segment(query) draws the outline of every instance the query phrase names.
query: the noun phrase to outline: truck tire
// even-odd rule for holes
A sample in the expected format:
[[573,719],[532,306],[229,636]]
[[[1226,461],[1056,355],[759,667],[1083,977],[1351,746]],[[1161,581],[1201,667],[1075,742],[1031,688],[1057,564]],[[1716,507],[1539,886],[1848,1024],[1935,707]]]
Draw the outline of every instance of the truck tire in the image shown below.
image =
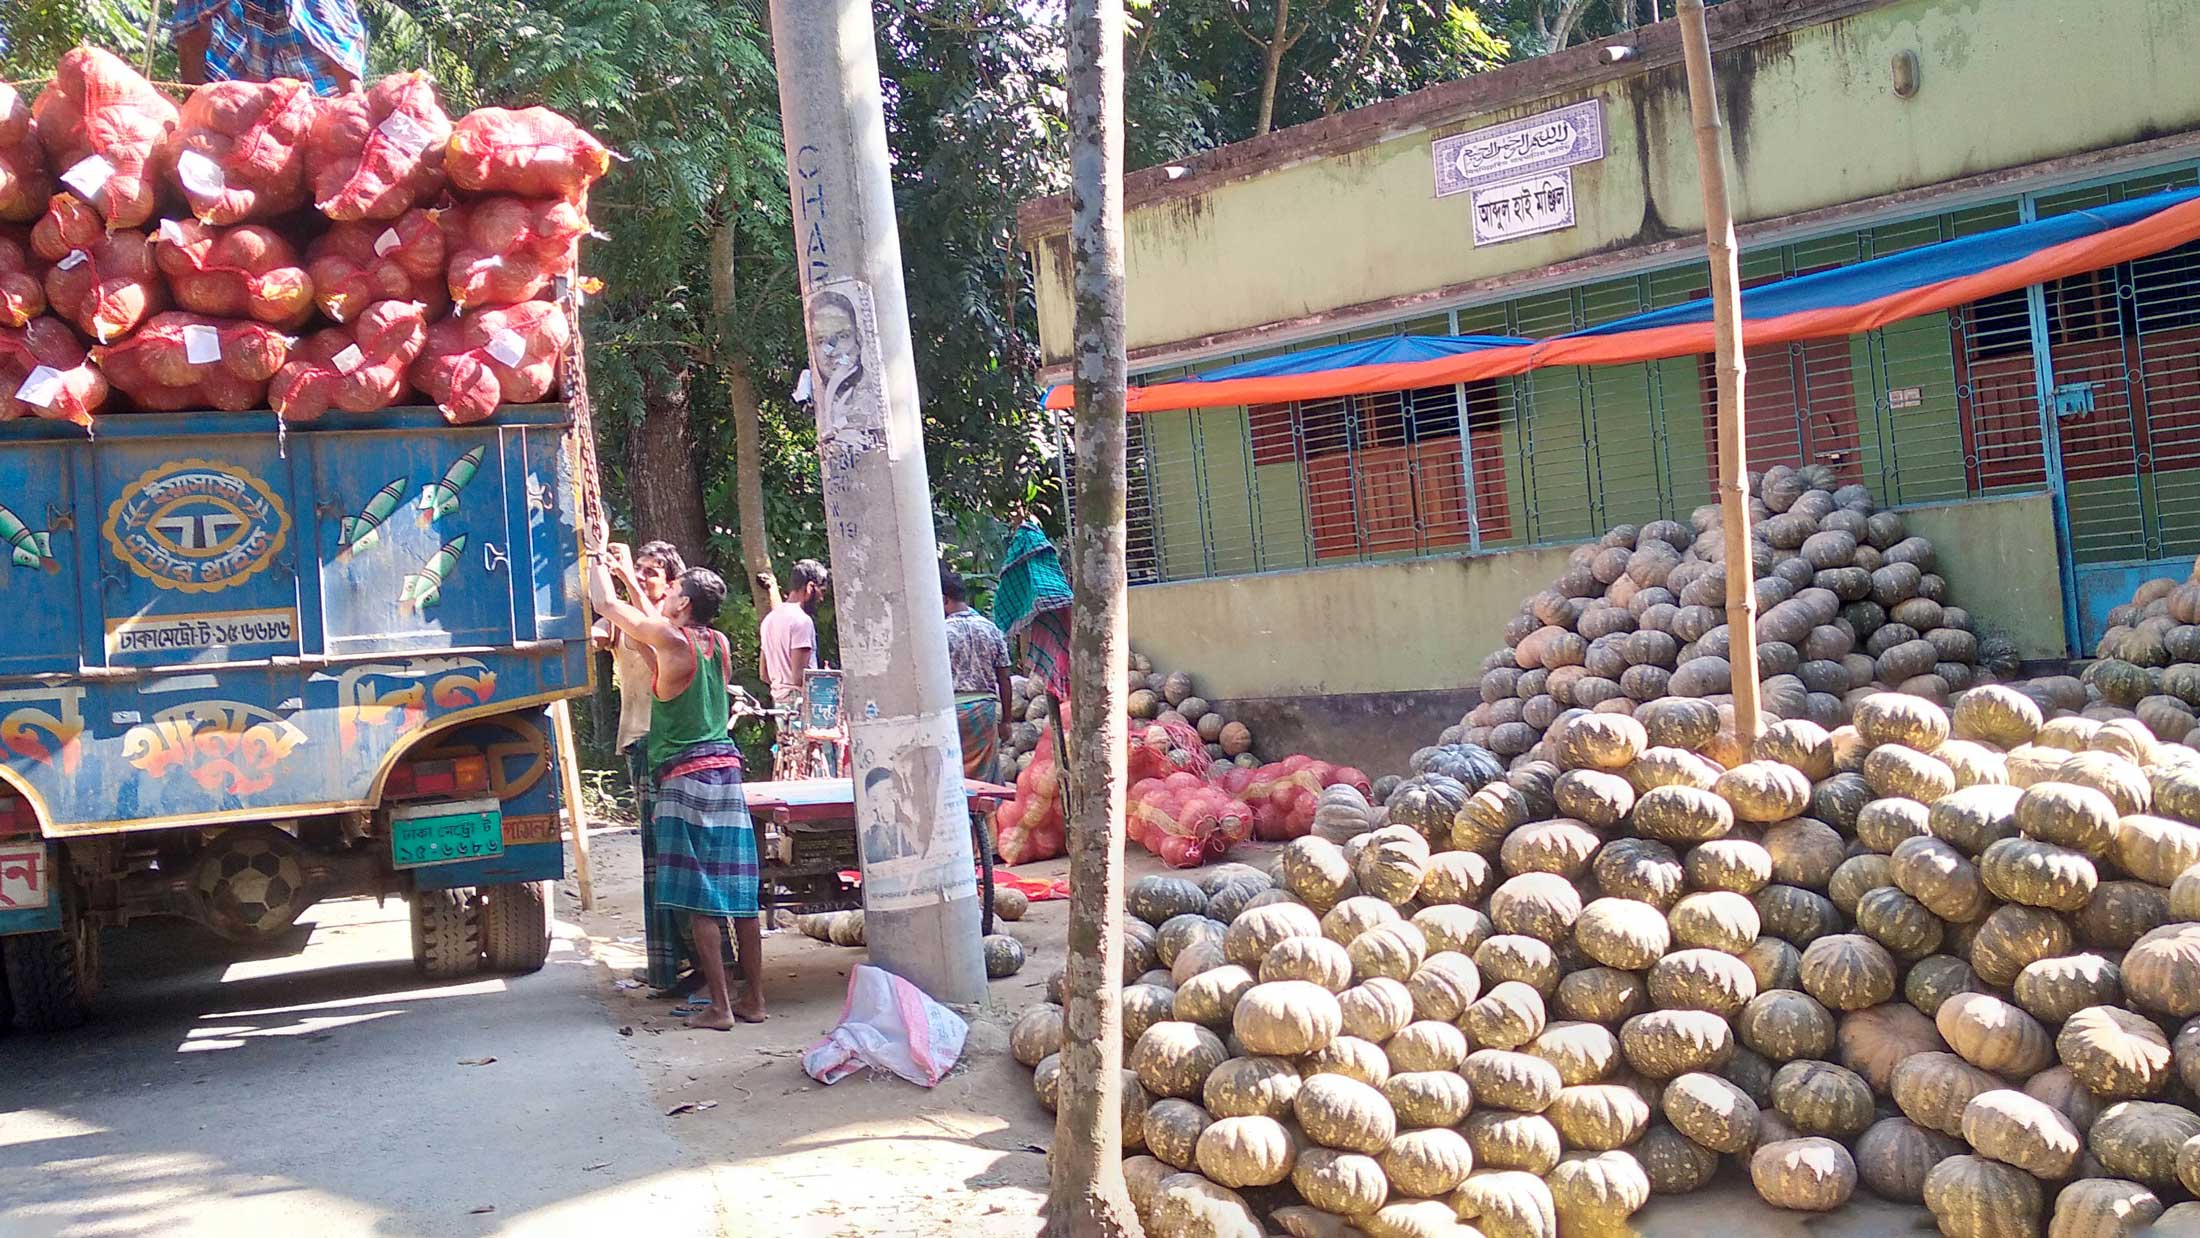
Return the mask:
[[551,947],[549,882],[527,882],[488,887],[481,892],[480,928],[482,945],[490,971],[530,974],[544,967]]
[[6,996],[25,1031],[39,1034],[70,1030],[87,1021],[100,984],[100,939],[98,927],[80,911],[66,881],[57,883],[62,899],[63,928],[54,931],[0,937],[0,972],[4,972]]
[[480,900],[472,889],[414,889],[409,900],[415,968],[425,976],[436,979],[460,978],[478,973],[483,963]]

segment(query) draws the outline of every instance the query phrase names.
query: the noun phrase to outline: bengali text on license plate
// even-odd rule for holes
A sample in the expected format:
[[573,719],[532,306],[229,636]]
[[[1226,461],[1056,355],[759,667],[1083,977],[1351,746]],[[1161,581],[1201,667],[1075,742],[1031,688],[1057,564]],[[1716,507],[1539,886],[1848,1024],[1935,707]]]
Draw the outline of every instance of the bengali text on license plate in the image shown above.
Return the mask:
[[501,814],[496,812],[465,812],[449,815],[395,820],[391,823],[393,860],[396,867],[403,868],[500,856],[504,851]]

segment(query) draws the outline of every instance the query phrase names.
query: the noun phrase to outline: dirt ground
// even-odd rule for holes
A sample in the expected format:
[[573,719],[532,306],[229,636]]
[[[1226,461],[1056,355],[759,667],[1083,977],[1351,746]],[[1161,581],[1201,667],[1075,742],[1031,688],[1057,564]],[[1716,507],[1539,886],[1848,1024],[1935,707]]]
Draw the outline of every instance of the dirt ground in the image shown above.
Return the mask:
[[[1007,1054],[1007,1028],[1062,964],[1068,903],[1035,902],[1022,922],[1001,926],[1024,943],[1030,959],[1021,974],[992,983],[990,1008],[975,1013],[963,1062],[930,1092],[895,1078],[866,1073],[825,1088],[801,1072],[801,1052],[837,1022],[850,967],[864,959],[863,951],[816,942],[790,930],[766,936],[771,1022],[726,1033],[689,1032],[646,989],[619,985],[642,962],[638,837],[628,831],[598,835],[593,847],[597,909],[581,913],[572,879],[561,890],[560,915],[583,928],[582,954],[601,968],[600,997],[665,1112],[686,1103],[715,1105],[667,1119],[675,1136],[713,1179],[725,1234],[814,1238],[912,1238],[953,1233],[959,1238],[1029,1238],[1040,1230],[1054,1120],[1035,1100],[1028,1072]],[[1704,1234],[1747,1233],[1772,1238],[1844,1238],[1933,1230],[1922,1208],[1896,1206],[1863,1195],[1835,1214],[1786,1213],[1759,1202],[1739,1169],[1729,1168],[1712,1188],[1692,1196],[1657,1200],[1635,1218],[1645,1238],[1703,1238]],[[1271,847],[1241,846],[1229,859],[1266,867]],[[1065,859],[1017,869],[1032,878],[1067,875]],[[1131,874],[1165,871],[1157,858],[1133,847]]]

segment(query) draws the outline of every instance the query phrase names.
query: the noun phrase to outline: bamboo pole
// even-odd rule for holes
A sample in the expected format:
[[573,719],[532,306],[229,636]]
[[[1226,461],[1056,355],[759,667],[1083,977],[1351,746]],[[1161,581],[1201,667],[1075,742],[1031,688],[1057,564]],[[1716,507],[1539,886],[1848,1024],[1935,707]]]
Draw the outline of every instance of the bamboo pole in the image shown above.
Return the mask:
[[[575,870],[581,910],[594,910],[594,900],[586,814],[577,748],[569,701],[560,699],[550,706],[557,755],[575,858]],[[641,828],[649,829],[646,820]]]
[[1680,0],[1677,5],[1697,150],[1706,228],[1706,245],[1715,325],[1719,476],[1718,491],[1722,508],[1727,595],[1726,605],[1736,738],[1746,747],[1762,730],[1756,631],[1756,605],[1748,505],[1744,384],[1746,370],[1741,334],[1738,249],[1726,182],[1725,159],[1726,135],[1714,81],[1703,0]]

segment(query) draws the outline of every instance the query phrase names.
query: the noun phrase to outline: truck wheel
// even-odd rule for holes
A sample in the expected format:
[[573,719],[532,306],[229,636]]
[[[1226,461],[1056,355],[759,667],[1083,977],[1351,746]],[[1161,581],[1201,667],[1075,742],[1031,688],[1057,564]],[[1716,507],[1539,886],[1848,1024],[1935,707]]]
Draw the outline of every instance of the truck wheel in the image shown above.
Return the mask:
[[493,886],[483,890],[480,917],[481,940],[489,969],[500,972],[531,973],[544,967],[551,943],[549,882],[528,882]]
[[72,1029],[86,1021],[100,985],[100,930],[89,916],[82,914],[66,882],[58,885],[63,899],[63,928],[56,931],[15,935],[0,939],[0,967],[5,974],[5,993],[26,1032],[47,1033]]
[[425,976],[439,979],[458,978],[474,974],[482,965],[480,898],[470,889],[415,889],[409,899],[415,967]]

